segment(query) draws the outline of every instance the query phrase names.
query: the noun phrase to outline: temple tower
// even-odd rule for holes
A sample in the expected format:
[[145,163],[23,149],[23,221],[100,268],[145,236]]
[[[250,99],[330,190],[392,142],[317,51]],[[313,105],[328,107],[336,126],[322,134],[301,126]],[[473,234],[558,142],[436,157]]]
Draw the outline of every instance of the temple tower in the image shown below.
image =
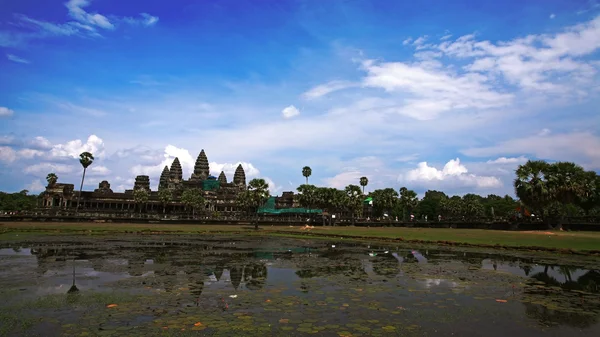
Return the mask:
[[135,177],[134,190],[143,189],[147,190],[146,191],[150,192],[150,183],[149,176],[145,175],[139,175]]
[[245,187],[246,185],[246,179],[244,170],[241,164],[239,164],[235,171],[233,181],[233,183],[241,187]]
[[225,173],[224,175],[224,171],[221,171],[220,175],[218,176],[218,180],[221,184],[225,184],[227,183],[227,179]]
[[160,176],[158,189],[160,190],[164,188],[168,188],[168,186],[170,175],[170,171],[168,167],[169,166],[165,166]]
[[170,180],[174,182],[180,182],[182,179],[182,168],[178,158],[176,157],[173,162],[170,169]]
[[207,157],[205,153],[204,149],[202,149],[195,163],[194,170],[193,175],[192,173],[191,179],[196,180],[194,179],[201,180],[206,180],[210,173],[209,164]]

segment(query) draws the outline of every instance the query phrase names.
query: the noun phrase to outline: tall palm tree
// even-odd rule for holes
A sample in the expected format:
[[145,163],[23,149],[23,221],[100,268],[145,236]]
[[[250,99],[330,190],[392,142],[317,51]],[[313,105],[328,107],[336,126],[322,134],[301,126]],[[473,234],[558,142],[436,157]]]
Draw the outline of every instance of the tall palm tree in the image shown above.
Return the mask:
[[355,221],[355,217],[356,213],[360,213],[362,206],[363,206],[364,196],[359,186],[351,184],[346,186],[345,190],[346,198],[346,206],[350,209],[352,217],[352,224],[354,227]]
[[306,179],[306,184],[308,184],[308,179],[312,174],[312,169],[308,166],[304,166],[302,170],[302,174]]
[[46,178],[49,187],[53,186],[57,182],[58,178],[56,174],[54,173],[49,173]]
[[79,161],[83,168],[83,172],[82,179],[80,187],[76,209],[76,214],[77,214],[79,207],[82,191],[82,189],[85,177],[86,169],[92,164],[94,160],[94,156],[89,152],[82,152],[79,157]]
[[546,180],[545,179],[545,175],[548,171],[549,164],[544,161],[534,161],[530,160],[524,164],[519,166],[516,171],[516,178],[514,181],[515,193],[524,205],[530,208],[539,216],[543,219],[544,209],[551,201],[551,193]]
[[369,181],[367,177],[364,176],[360,178],[360,186],[362,186],[362,189],[364,195],[364,190],[366,186],[367,186]]
[[411,213],[413,209],[417,207],[418,203],[418,198],[416,193],[412,190],[410,190],[405,187],[401,187],[399,191],[400,199],[399,201],[401,206],[405,209],[404,216],[404,220],[406,217],[406,215]]
[[[253,178],[249,183],[247,188],[250,193],[252,206],[257,209],[263,205],[267,201],[270,196],[269,187],[268,183],[262,178]],[[258,220],[255,224],[255,229],[258,229]],[[255,214],[258,216],[258,213]]]

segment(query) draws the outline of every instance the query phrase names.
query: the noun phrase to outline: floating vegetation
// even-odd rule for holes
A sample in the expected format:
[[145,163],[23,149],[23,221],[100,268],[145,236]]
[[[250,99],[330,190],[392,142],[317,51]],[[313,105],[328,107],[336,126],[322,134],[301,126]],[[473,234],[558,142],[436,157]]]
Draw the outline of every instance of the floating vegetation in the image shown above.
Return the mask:
[[[150,336],[193,336],[199,333],[212,336],[318,335],[333,336],[417,336],[439,333],[461,335],[471,325],[482,325],[499,332],[516,331],[526,335],[560,326],[577,328],[592,336],[599,333],[600,301],[600,272],[585,265],[584,259],[579,266],[546,263],[551,257],[537,259],[525,257],[451,251],[420,251],[399,247],[377,247],[351,243],[284,239],[270,240],[268,246],[259,238],[239,240],[218,238],[167,241],[159,237],[145,237],[141,239],[95,238],[80,242],[80,237],[53,237],[48,241],[22,243],[32,250],[30,255],[4,256],[0,253],[0,298],[0,335],[89,336],[145,335]],[[68,293],[73,284],[80,291]],[[565,330],[556,329],[558,336]],[[368,251],[378,252],[370,257]]]

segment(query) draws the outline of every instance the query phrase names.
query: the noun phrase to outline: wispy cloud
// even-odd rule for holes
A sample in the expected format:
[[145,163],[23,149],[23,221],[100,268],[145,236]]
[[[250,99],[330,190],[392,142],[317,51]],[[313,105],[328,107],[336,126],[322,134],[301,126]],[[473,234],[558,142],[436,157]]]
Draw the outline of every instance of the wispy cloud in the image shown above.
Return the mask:
[[9,117],[13,115],[14,113],[14,111],[6,107],[0,107],[0,117]]
[[122,19],[125,22],[131,25],[138,25],[145,26],[147,27],[152,26],[158,23],[159,19],[157,16],[153,16],[147,13],[140,13],[140,18],[138,18],[126,17]]
[[11,61],[19,63],[27,64],[31,63],[29,61],[23,58],[17,56],[13,54],[6,54],[7,58]]
[[105,15],[85,9],[92,5],[90,0],[70,0],[64,4],[67,9],[69,17],[73,20],[62,23],[51,22],[34,18],[21,14],[14,14],[17,21],[13,23],[13,26],[24,28],[26,31],[21,30],[11,31],[0,31],[0,46],[11,47],[22,47],[32,40],[54,37],[67,36],[92,37],[95,38],[102,37],[101,31],[113,31],[118,28],[118,24],[122,22],[127,24],[145,27],[153,26],[158,22],[159,18],[146,13],[140,13],[140,18],[120,17],[112,15]]

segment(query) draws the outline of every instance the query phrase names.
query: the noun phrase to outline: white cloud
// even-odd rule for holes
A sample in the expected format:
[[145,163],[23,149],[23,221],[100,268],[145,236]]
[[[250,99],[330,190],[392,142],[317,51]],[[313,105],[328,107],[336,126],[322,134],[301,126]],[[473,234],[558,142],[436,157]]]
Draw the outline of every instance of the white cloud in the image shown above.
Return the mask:
[[95,166],[96,165],[92,165],[89,171],[91,175],[100,176],[107,176],[112,172],[107,167],[99,165]]
[[52,172],[58,174],[56,175],[63,174],[67,174],[71,173],[75,171],[75,166],[71,165],[52,163],[46,163],[42,163],[31,165],[26,167],[23,172],[29,174],[36,176],[45,178],[47,174]]
[[83,24],[88,24],[93,26],[97,26],[106,29],[114,29],[115,27],[108,19],[108,18],[100,14],[96,13],[88,13],[82,8],[90,6],[90,1],[86,0],[69,0],[65,5],[68,9],[70,16]]
[[580,132],[548,134],[546,133],[508,140],[489,147],[475,147],[460,151],[469,156],[481,157],[499,155],[522,154],[531,154],[540,159],[553,160],[565,160],[574,161],[591,168],[600,168],[600,137],[589,132]]
[[11,61],[19,63],[27,64],[30,63],[29,61],[23,58],[17,56],[13,54],[6,54],[7,58]]
[[41,192],[45,190],[45,186],[41,179],[36,179],[26,186],[25,189],[32,193],[37,193]]
[[350,184],[359,185],[360,177],[366,176],[357,170],[350,170],[352,171],[343,172],[336,175],[330,178],[323,179],[323,181],[327,187],[331,187],[339,189],[343,189]]
[[550,14],[549,18],[552,19],[553,19],[557,16],[553,13],[551,14]]
[[411,43],[412,42],[412,38],[408,37],[410,38],[405,38],[407,39],[403,40],[402,44],[405,45],[407,45]]
[[425,162],[420,162],[416,169],[411,170],[400,176],[398,180],[408,183],[415,183],[428,188],[435,188],[441,182],[448,182],[452,184],[468,187],[488,189],[501,187],[502,183],[497,177],[489,176],[479,176],[474,174],[470,174],[467,168],[461,164],[458,157],[446,163],[442,170],[430,166]]
[[396,161],[401,162],[408,162],[413,161],[417,159],[418,159],[419,155],[417,154],[412,154],[403,156],[397,158]]
[[600,46],[600,15],[591,21],[569,27],[558,33],[554,34],[529,35],[525,37],[494,43],[487,41],[477,41],[474,35],[468,35],[462,36],[454,41],[446,41],[433,47],[449,56],[472,59],[474,61],[465,67],[467,71],[483,73],[492,77],[500,75],[511,84],[518,85],[521,89],[538,92],[544,92],[579,97],[584,96],[597,71],[597,66],[583,58],[597,50]]
[[16,152],[10,147],[6,146],[0,146],[0,161],[7,162],[12,162],[16,160],[17,156]]
[[9,117],[13,115],[14,113],[14,111],[8,108],[4,107],[0,107],[0,117]]
[[444,40],[446,40],[452,37],[452,36],[451,34],[447,34],[443,36],[439,39],[443,41]]
[[524,155],[519,157],[508,157],[510,158],[504,157],[500,157],[494,160],[488,160],[487,163],[490,164],[514,164],[518,163],[519,164],[527,162],[528,158],[527,159]]
[[84,144],[80,139],[69,141],[63,144],[54,145],[50,151],[50,155],[53,157],[64,157],[79,158],[79,155],[83,152],[89,152],[93,154],[95,158],[101,158],[104,154],[104,143],[102,139],[95,135],[90,135]]
[[427,39],[429,37],[426,35],[420,37],[415,40],[414,39],[413,45],[418,46],[423,45]]
[[31,143],[32,146],[36,148],[47,150],[51,149],[52,147],[52,145],[50,141],[44,137],[40,136],[36,136],[32,142]]
[[288,106],[282,110],[282,114],[283,118],[288,119],[292,118],[299,115],[300,113],[300,111],[293,105],[289,105],[291,106]]
[[131,25],[140,25],[148,27],[154,25],[159,21],[159,17],[153,16],[147,13],[140,13],[141,18],[134,18],[130,17],[122,18],[124,19],[122,20]]
[[44,154],[44,152],[39,150],[33,149],[29,149],[25,148],[27,149],[22,149],[18,151],[18,157],[21,158],[29,159],[33,158],[37,156],[43,156]]
[[364,68],[368,74],[364,80],[364,84],[371,87],[382,88],[389,92],[404,93],[412,94],[412,98],[405,99],[406,104],[389,109],[393,111],[420,120],[433,119],[442,113],[450,110],[470,108],[483,109],[503,107],[511,103],[513,96],[496,91],[487,84],[487,78],[476,74],[454,74],[444,69],[429,69],[418,64],[409,64],[400,62],[378,63],[371,61],[364,62]]
[[241,164],[247,178],[254,178],[259,176],[260,172],[253,164],[245,162],[229,163],[224,163],[210,162],[209,165],[211,174],[218,177],[218,176],[222,170],[227,178],[228,182],[232,182],[236,168]]
[[318,98],[326,95],[332,92],[358,86],[359,84],[350,81],[346,81],[334,80],[336,81],[331,81],[325,84],[319,85],[314,87],[302,94],[302,97],[309,100]]

